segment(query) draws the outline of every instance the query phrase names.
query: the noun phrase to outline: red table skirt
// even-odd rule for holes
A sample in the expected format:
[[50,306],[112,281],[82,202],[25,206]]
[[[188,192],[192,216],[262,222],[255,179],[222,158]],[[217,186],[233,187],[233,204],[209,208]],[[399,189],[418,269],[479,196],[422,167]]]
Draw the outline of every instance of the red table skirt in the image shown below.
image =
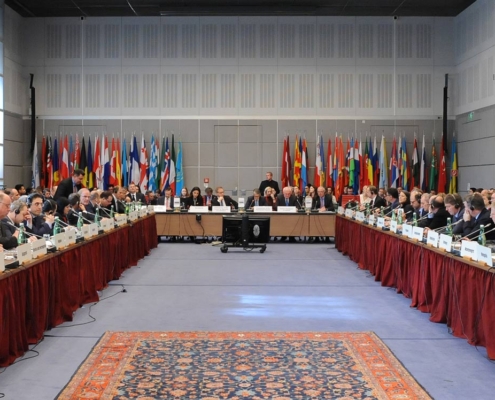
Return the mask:
[[44,257],[41,261],[4,273],[0,277],[0,367],[9,365],[26,352],[29,344],[37,343],[43,336],[44,332],[66,321],[71,321],[73,312],[86,303],[99,301],[97,292],[105,288],[109,281],[119,278],[124,270],[137,264],[138,260],[149,254],[150,249],[157,247],[158,241],[155,217],[151,216],[137,220],[133,223],[61,252]]
[[396,288],[398,292],[411,299],[411,306],[430,314],[430,321],[445,323],[451,328],[454,335],[461,338],[466,338],[470,344],[485,346],[490,359],[495,359],[495,287],[494,274],[449,254],[435,251],[422,244],[418,244],[393,234],[370,227],[339,216],[336,219],[336,248],[358,264],[360,268],[370,271],[383,286]]

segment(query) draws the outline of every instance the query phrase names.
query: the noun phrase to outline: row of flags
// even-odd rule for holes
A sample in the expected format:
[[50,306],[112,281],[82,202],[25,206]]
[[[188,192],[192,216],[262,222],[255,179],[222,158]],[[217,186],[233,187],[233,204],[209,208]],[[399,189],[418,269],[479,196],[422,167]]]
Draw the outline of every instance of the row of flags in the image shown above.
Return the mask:
[[450,180],[447,186],[447,170],[446,161],[447,153],[446,140],[443,134],[439,158],[437,155],[434,137],[428,164],[427,160],[424,134],[420,154],[417,141],[414,137],[412,155],[408,152],[406,138],[401,136],[393,138],[390,158],[387,157],[387,148],[384,135],[378,148],[377,144],[377,138],[372,139],[370,135],[361,141],[356,138],[347,138],[347,143],[336,134],[332,149],[332,139],[328,138],[326,154],[322,135],[317,135],[314,173],[312,183],[309,178],[309,161],[306,139],[296,135],[294,149],[294,165],[292,169],[289,135],[285,138],[283,147],[281,179],[283,187],[288,186],[298,186],[302,192],[307,184],[311,183],[316,187],[321,186],[334,187],[335,197],[339,197],[345,186],[353,188],[354,194],[359,194],[364,186],[369,185],[386,188],[391,187],[401,187],[407,190],[418,187],[425,191],[449,192],[453,193],[457,191],[457,149],[455,136],[452,143]]
[[170,145],[168,136],[163,138],[160,146],[158,138],[152,134],[149,158],[147,148],[143,134],[139,147],[135,134],[130,141],[129,147],[125,138],[121,141],[118,137],[112,137],[110,142],[108,135],[95,135],[93,143],[91,137],[79,139],[79,134],[51,138],[43,136],[41,147],[41,158],[39,157],[36,143],[33,151],[32,180],[32,187],[42,186],[50,188],[59,184],[62,180],[72,176],[74,169],[82,169],[86,173],[82,184],[88,188],[97,188],[106,190],[110,186],[127,186],[132,183],[138,185],[143,193],[147,190],[159,190],[163,194],[166,188],[171,187],[174,194],[179,193],[184,185],[182,165],[182,141],[177,142],[177,152],[173,133]]

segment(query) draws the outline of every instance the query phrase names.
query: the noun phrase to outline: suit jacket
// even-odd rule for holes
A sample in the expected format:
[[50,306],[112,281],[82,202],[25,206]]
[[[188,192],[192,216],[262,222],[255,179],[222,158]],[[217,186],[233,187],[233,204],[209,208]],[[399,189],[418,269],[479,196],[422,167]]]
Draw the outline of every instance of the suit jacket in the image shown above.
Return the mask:
[[266,197],[266,196],[264,197],[265,201],[265,205],[267,206],[271,206],[273,211],[276,211],[277,209],[277,204],[276,200],[275,200],[270,196]]
[[[136,202],[139,201],[143,204],[147,204],[145,195],[139,192],[134,193],[134,194],[136,198],[135,200]],[[128,194],[132,201],[134,201],[131,193]]]
[[27,221],[24,221],[25,226],[25,230],[29,233],[32,233],[38,236],[43,236],[44,234],[48,234],[52,235],[53,230],[48,223],[47,224],[41,216],[37,216],[32,218],[32,228],[27,227]]
[[[73,184],[72,177],[71,177],[61,181],[58,186],[57,190],[54,196],[54,200],[56,200],[60,197],[64,197],[68,198],[70,194],[74,193],[74,189]],[[77,185],[76,184],[77,191],[81,189],[82,185],[81,184]]]
[[[277,203],[276,201],[277,206],[286,206],[286,200],[283,194],[281,194],[277,196]],[[294,195],[291,195],[289,199],[289,206],[292,206],[298,208],[296,209],[300,209],[301,207],[298,203],[297,205],[296,199]]]
[[436,229],[443,227],[447,225],[447,219],[450,218],[450,215],[445,208],[441,208],[437,210],[437,212],[433,214],[433,218],[427,218],[426,221],[429,221],[427,225],[427,227],[433,230]]
[[370,209],[377,208],[375,209],[379,209],[382,207],[386,207],[386,203],[384,199],[377,195],[375,198],[376,199],[371,199],[370,204]]
[[391,204],[386,207],[384,211],[385,216],[391,216],[391,211],[396,209],[396,208],[400,207],[400,204],[398,200],[396,200]]
[[[477,219],[472,218],[469,222],[465,222],[458,224],[463,226],[462,235],[474,240],[476,240],[479,233],[480,226],[483,225],[486,227],[490,224],[489,228],[486,228],[485,232],[489,230],[493,229],[493,222],[490,216],[490,210],[484,208],[479,215]],[[486,234],[486,240],[495,240],[495,231]]]
[[[249,196],[247,199],[245,206],[246,206],[246,209],[249,209],[255,206],[255,203],[254,196]],[[258,203],[259,206],[266,206],[266,201],[264,197],[260,197]]]
[[[170,197],[167,205],[167,209],[169,209],[173,210],[174,206],[174,197]],[[165,196],[162,196],[157,199],[157,205],[165,205]]]
[[[237,209],[238,207],[238,203],[229,196],[224,195],[224,198],[225,206],[229,206],[232,208]],[[218,199],[219,198],[216,198],[212,200],[212,206],[219,206],[221,205]]]
[[125,206],[122,202],[117,199],[116,198],[114,194],[112,197],[112,201],[111,206],[106,208],[110,211],[112,205],[113,205],[115,214],[116,213],[123,214],[125,213]]
[[191,207],[192,206],[202,206],[204,205],[203,201],[203,197],[200,195],[199,195],[196,200],[196,204],[194,203],[194,199],[191,195],[188,199],[187,197],[185,204],[187,208]]
[[273,180],[267,181],[269,180],[265,180],[260,183],[259,189],[262,195],[264,195],[264,190],[268,187],[275,189],[277,196],[280,192],[278,182]]
[[332,196],[331,196],[327,194],[325,195],[324,196],[324,203],[322,206],[320,196],[316,195],[313,199],[312,204],[312,208],[313,210],[317,210],[323,207],[325,207],[326,211],[335,211],[333,203]]
[[16,237],[12,236],[15,231],[15,228],[8,224],[7,221],[11,223],[10,218],[6,217],[1,220],[0,227],[0,244],[3,245],[4,249],[11,249],[17,247],[18,243]]
[[[463,219],[464,211],[465,213],[465,209],[463,206],[456,215],[452,216],[452,223],[458,222],[458,221]],[[459,223],[453,227],[453,234],[456,235],[462,235],[463,227],[463,222],[461,222]]]

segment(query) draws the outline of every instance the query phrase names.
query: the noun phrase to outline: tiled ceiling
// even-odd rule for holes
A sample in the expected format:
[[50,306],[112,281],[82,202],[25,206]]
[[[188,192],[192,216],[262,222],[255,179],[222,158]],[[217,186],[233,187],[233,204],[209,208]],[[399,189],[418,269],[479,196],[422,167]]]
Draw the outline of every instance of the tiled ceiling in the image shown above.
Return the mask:
[[476,0],[5,0],[5,4],[9,6],[25,17],[74,17],[83,16],[87,17],[108,16],[158,16],[162,15],[177,16],[395,16],[456,16]]

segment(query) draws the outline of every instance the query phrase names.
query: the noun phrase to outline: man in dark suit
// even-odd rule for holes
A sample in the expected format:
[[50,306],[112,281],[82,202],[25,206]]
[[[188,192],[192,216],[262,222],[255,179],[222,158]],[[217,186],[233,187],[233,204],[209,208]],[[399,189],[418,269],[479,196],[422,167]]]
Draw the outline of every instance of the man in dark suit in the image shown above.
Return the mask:
[[260,184],[259,189],[261,193],[264,193],[266,187],[270,187],[274,189],[275,189],[277,196],[280,192],[278,182],[273,180],[273,176],[272,172],[267,172],[266,175],[266,180],[262,181]]
[[53,199],[57,200],[60,197],[64,197],[69,198],[69,194],[76,193],[83,187],[81,183],[84,178],[84,171],[81,169],[76,169],[73,173],[73,177],[62,180],[59,184],[56,192]]
[[211,212],[213,200],[214,201],[217,197],[218,196],[213,195],[213,190],[211,187],[207,187],[205,190],[205,195],[203,196],[203,200],[205,205],[208,206],[208,207]]
[[312,207],[313,210],[317,210],[320,212],[331,211],[335,211],[333,203],[332,198],[331,196],[326,194],[326,191],[324,187],[321,186],[317,188],[317,195],[313,198]]
[[[11,200],[10,196],[4,193],[0,193],[0,219],[3,221],[0,224],[0,243],[5,249],[9,249],[17,247],[17,241],[18,231],[14,229],[14,234],[10,230],[10,228],[15,229],[16,228],[10,227],[6,222],[4,224],[4,219],[7,219],[11,208]],[[10,223],[14,223],[13,221]]]
[[247,199],[246,205],[246,209],[253,209],[253,207],[258,206],[265,206],[266,204],[265,198],[261,196],[261,191],[258,189],[254,189],[253,192],[253,196],[249,196]]
[[304,199],[298,186],[294,186],[293,189],[293,193],[296,199],[296,204],[297,202],[300,206],[301,209],[303,207]]
[[447,226],[447,220],[450,216],[445,207],[444,201],[442,196],[431,196],[429,202],[431,219],[430,216],[426,219],[427,225],[426,230],[435,230],[439,228]]
[[399,194],[397,189],[395,188],[388,188],[387,190],[386,199],[388,203],[388,205],[384,211],[385,215],[387,216],[391,216],[391,211],[399,207],[400,205],[399,201],[398,200]]
[[55,218],[54,215],[50,215],[48,214],[43,217],[40,215],[42,214],[43,198],[40,194],[34,193],[28,197],[28,201],[29,209],[30,213],[28,217],[24,222],[25,226],[27,232],[32,233],[38,236],[42,236],[45,234],[52,234],[52,230]]
[[[465,201],[465,206],[466,210],[464,213],[463,218],[464,222],[462,223],[463,227],[462,236],[468,239],[476,240],[479,234],[479,230],[482,224],[490,231],[493,227],[493,222],[490,216],[490,210],[486,208],[483,197],[480,194],[476,193],[475,194],[466,196]],[[495,240],[495,231],[486,234],[486,240]]]
[[158,198],[157,203],[157,205],[165,205],[167,211],[173,211],[174,209],[174,198],[172,195],[172,190],[170,187],[165,189],[165,195]]
[[368,187],[368,191],[370,195],[370,203],[369,201],[370,206],[370,210],[380,210],[382,206],[383,207],[386,207],[386,203],[384,199],[382,197],[378,196],[378,190],[376,186],[372,185]]
[[137,186],[133,183],[131,183],[128,188],[130,197],[132,202],[138,202],[140,201],[143,205],[146,204],[146,200],[145,195],[140,192],[139,191]]
[[115,186],[113,190],[112,199],[112,203],[110,204],[114,206],[114,211],[117,213],[121,214],[125,213],[125,205],[124,201],[127,193],[126,189],[123,187]]
[[452,194],[447,194],[444,200],[446,209],[451,216],[451,221],[454,225],[453,228],[453,234],[458,235],[462,234],[463,227],[462,223],[463,217],[465,210],[462,199],[460,195],[456,193]]
[[294,195],[292,195],[292,189],[289,187],[284,187],[282,193],[283,194],[278,195],[277,198],[277,206],[288,206],[295,207],[300,210],[301,206],[297,204],[296,199]]
[[212,206],[230,206],[232,210],[233,209],[237,209],[238,207],[238,203],[229,196],[225,195],[224,193],[224,189],[221,187],[217,187],[216,190],[216,194],[217,198],[216,199],[212,199],[212,203],[211,201]]

